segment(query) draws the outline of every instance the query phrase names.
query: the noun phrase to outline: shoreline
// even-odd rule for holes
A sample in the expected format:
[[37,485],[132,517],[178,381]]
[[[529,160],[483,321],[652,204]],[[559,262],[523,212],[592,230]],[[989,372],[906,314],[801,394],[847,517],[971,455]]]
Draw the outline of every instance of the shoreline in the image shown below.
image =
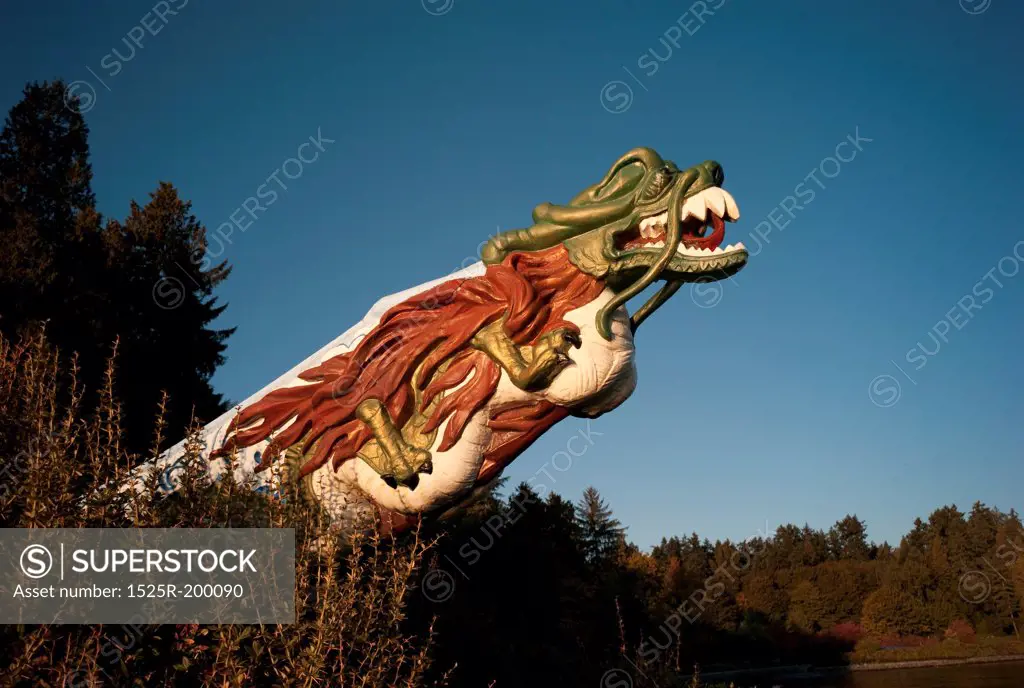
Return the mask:
[[[929,668],[976,664],[1024,662],[1024,653],[1014,655],[998,655],[955,658],[912,660],[889,662],[863,663],[822,667],[816,667],[805,664],[705,672],[701,672],[701,678],[708,680],[720,680],[753,675],[768,675],[774,678],[785,679],[799,678],[804,679],[828,674],[906,669]],[[687,679],[693,678],[688,675]]]
[[990,663],[1015,662],[1024,662],[1024,653],[1014,655],[1002,655],[967,657],[963,658],[912,660],[905,661],[851,664],[845,667],[834,667],[833,670],[864,671],[880,671],[884,670],[922,668]]

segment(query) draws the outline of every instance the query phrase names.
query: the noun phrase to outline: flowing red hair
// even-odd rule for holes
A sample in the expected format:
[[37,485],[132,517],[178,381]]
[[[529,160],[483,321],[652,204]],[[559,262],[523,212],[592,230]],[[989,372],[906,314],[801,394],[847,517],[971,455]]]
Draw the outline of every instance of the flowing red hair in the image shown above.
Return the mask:
[[[438,451],[447,451],[457,442],[470,418],[491,399],[501,374],[499,366],[484,353],[470,346],[471,339],[483,327],[504,317],[504,332],[518,345],[531,344],[548,331],[562,327],[578,329],[563,318],[566,313],[594,300],[603,291],[603,283],[572,265],[562,245],[541,251],[511,253],[501,264],[488,266],[484,276],[451,280],[416,295],[391,308],[352,351],[340,354],[298,375],[307,384],[273,390],[258,401],[242,409],[229,426],[227,439],[213,456],[225,455],[237,448],[252,446],[272,437],[258,470],[266,469],[282,450],[301,443],[302,454],[313,453],[300,468],[300,477],[312,473],[331,459],[335,469],[353,457],[372,436],[371,430],[354,415],[358,405],[368,398],[378,399],[400,429],[415,412],[423,412],[442,392],[448,392],[432,410],[422,431],[433,432],[449,418]],[[500,411],[487,420],[497,433],[486,453],[480,480],[489,479],[529,443],[568,412],[543,401]],[[424,391],[418,409],[414,387]],[[436,374],[443,363],[450,362],[442,373]]]

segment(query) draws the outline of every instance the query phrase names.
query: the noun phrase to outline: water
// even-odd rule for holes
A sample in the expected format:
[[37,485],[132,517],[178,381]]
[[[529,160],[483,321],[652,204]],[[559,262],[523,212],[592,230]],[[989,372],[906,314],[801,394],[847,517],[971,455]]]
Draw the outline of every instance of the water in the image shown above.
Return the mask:
[[856,672],[839,677],[828,679],[812,684],[813,688],[1024,688],[1024,662],[1011,662],[1007,663],[966,665],[928,668]]

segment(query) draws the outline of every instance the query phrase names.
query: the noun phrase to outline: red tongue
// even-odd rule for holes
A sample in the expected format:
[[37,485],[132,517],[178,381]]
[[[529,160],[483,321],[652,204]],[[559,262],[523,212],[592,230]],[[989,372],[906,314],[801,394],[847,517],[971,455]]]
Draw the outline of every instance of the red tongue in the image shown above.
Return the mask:
[[711,212],[711,222],[713,230],[709,236],[702,237],[692,234],[684,234],[681,240],[683,244],[691,248],[714,249],[719,247],[724,239],[725,229],[725,225],[724,220]]

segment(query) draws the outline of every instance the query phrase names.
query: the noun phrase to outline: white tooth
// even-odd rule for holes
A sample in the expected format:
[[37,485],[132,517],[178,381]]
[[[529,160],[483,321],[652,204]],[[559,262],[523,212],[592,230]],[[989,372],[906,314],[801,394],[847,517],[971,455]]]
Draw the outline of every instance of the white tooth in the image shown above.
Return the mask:
[[706,214],[706,208],[703,194],[699,194],[686,200],[682,209],[681,219],[685,220],[689,215],[701,221],[705,220]]
[[665,244],[664,243],[663,241],[658,241],[654,243],[653,242],[652,247],[657,248],[663,248]]
[[742,249],[746,249],[745,248],[742,242],[737,242],[739,243],[735,244],[734,248],[738,250]]
[[722,190],[726,205],[726,219],[738,220],[740,216],[740,212],[737,204],[733,197],[726,191]]
[[722,194],[722,190],[716,187],[713,187],[706,190],[704,194],[707,207],[712,210],[716,216],[720,218],[724,217],[726,205],[725,200]]
[[723,251],[724,250],[720,247],[716,247],[713,252],[714,253],[722,253]]

